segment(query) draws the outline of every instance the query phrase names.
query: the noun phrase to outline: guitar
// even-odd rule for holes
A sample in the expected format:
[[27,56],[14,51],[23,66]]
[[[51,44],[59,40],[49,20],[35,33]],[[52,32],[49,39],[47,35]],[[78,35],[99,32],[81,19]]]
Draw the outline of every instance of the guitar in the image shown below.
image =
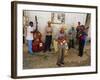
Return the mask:
[[37,16],[35,16],[36,25],[36,29],[33,33],[34,40],[32,46],[33,53],[34,52],[38,52],[42,50],[43,50],[44,46],[44,44],[42,40],[41,41],[42,35],[39,31],[38,29],[38,25]]
[[62,37],[58,38],[58,44],[61,46],[65,46],[65,49],[68,50],[68,45],[67,41],[65,37]]
[[63,45],[67,42],[65,38],[66,37],[59,37],[58,40],[58,44]]

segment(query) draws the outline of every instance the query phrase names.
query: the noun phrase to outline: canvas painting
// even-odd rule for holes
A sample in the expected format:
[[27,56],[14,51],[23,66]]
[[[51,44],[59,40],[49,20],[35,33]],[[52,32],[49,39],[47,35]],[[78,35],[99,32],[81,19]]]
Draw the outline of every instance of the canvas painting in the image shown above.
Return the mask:
[[11,4],[11,11],[12,18],[11,16],[12,24],[11,23],[12,27],[11,33],[12,39],[12,47],[11,66],[12,66],[11,71],[11,77],[14,78],[38,77],[55,76],[72,75],[97,73],[97,6],[77,5],[60,4],[46,3],[28,2],[18,1],[13,1]]

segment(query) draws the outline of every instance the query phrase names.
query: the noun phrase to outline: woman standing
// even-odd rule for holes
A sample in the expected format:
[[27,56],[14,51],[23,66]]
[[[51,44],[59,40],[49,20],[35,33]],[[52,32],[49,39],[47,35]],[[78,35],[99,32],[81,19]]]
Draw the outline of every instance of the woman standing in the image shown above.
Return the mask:
[[68,50],[67,39],[66,32],[65,34],[64,28],[61,28],[60,31],[57,36],[58,46],[59,51],[58,54],[57,65],[60,66],[64,66],[64,53],[67,48]]

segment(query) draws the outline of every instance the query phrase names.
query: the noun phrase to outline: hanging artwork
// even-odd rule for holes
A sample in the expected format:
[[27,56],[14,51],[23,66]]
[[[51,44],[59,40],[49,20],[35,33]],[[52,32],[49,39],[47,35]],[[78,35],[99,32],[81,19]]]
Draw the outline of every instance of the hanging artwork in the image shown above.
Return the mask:
[[[11,77],[14,78],[22,78],[37,77],[58,76],[71,75],[88,74],[97,73],[97,45],[97,18],[98,18],[97,13],[97,6],[75,5],[62,4],[48,3],[29,2],[17,1],[12,1],[11,4],[11,55]],[[89,35],[89,40],[87,44],[88,28],[91,33]],[[75,26],[74,27],[74,23],[77,24],[77,29],[75,24]],[[80,23],[76,21],[80,20]],[[82,24],[81,21],[82,21],[84,22]],[[56,26],[57,27],[52,27],[52,26]],[[53,32],[54,33],[56,34],[54,36]],[[66,16],[67,13],[67,18]],[[44,37],[45,39],[42,38]]]
[[51,19],[52,23],[57,24],[64,24],[65,22],[65,13],[57,12],[52,12],[51,15]]

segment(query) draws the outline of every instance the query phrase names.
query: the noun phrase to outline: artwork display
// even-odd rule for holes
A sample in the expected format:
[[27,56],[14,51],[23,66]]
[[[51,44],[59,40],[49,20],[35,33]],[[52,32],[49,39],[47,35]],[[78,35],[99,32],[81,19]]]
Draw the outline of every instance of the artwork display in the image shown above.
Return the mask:
[[46,3],[29,2],[17,1],[13,1],[11,4],[11,11],[12,16],[11,20],[12,24],[11,25],[12,28],[11,33],[12,39],[11,68],[11,77],[14,78],[19,78],[36,77],[57,76],[83,74],[88,74],[97,73],[97,6],[89,6],[83,5],[85,6],[77,5],[60,4]]

